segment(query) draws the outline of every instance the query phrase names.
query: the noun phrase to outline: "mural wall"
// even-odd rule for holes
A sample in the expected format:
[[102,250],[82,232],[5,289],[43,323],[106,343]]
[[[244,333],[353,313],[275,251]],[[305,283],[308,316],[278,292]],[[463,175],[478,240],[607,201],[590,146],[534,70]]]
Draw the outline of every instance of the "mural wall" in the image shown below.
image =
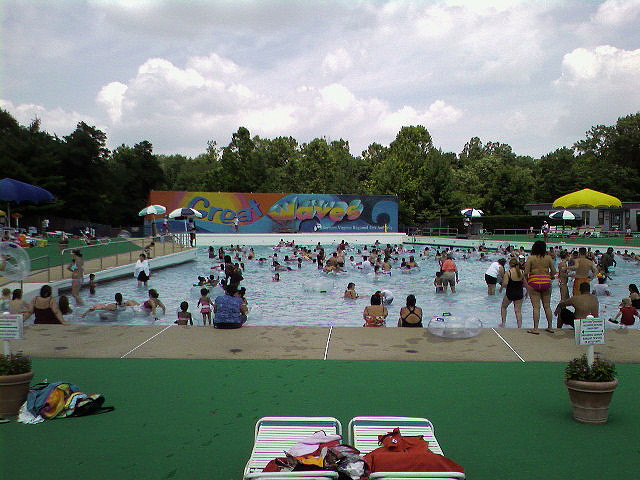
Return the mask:
[[[386,226],[388,232],[398,232],[398,201],[396,196],[308,194],[195,192],[159,191],[151,191],[148,204],[157,204],[165,206],[168,213],[177,208],[193,208],[204,214],[203,218],[194,220],[199,233],[227,233],[233,231],[235,219],[238,218],[238,231],[248,233],[305,232],[321,231],[326,232],[383,232]],[[184,231],[184,221],[171,220],[170,225],[171,231]],[[158,218],[157,223],[163,222]]]

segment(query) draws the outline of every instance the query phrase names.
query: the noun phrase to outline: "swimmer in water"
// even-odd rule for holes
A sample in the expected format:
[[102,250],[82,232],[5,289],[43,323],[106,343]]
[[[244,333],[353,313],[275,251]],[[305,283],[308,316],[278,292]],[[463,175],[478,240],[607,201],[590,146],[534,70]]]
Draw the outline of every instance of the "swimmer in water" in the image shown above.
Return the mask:
[[355,287],[355,283],[351,282],[349,282],[347,286],[347,288],[344,293],[344,298],[358,299],[358,295],[356,292]]
[[81,317],[84,317],[89,313],[93,311],[100,310],[110,311],[123,310],[127,306],[136,306],[140,304],[135,301],[131,300],[123,301],[122,293],[115,293],[115,303],[105,304],[98,304],[94,305],[87,310]]
[[274,282],[278,282],[280,281],[280,277],[279,273],[275,273],[273,277],[272,276],[272,281]]

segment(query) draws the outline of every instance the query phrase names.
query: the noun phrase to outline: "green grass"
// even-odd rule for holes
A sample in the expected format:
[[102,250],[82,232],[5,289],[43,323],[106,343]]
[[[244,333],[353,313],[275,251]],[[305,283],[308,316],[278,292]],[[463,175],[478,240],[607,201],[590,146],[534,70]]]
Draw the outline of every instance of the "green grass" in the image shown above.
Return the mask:
[[[31,268],[35,270],[71,263],[71,256],[68,250],[63,256],[59,252],[58,241],[51,242],[45,247],[33,247],[26,249],[32,261]],[[140,250],[140,247],[134,243],[129,241],[122,241],[122,239],[114,239],[114,243],[100,245],[93,247],[81,249],[84,259],[87,260],[123,253]],[[86,246],[86,244],[79,239],[70,239],[69,244],[66,248]],[[49,261],[45,258],[40,257],[48,257]]]
[[574,423],[567,393],[562,383],[563,365],[546,363],[476,363],[313,361],[83,359],[75,360],[34,359],[35,381],[46,379],[71,381],[89,393],[103,393],[115,412],[90,417],[62,419],[31,426],[14,423],[0,426],[0,459],[4,477],[13,480],[50,477],[54,471],[70,478],[219,479],[240,479],[252,445],[254,424],[259,417],[276,415],[336,416],[342,422],[345,433],[349,418],[359,415],[399,415],[431,418],[445,454],[465,467],[469,479],[550,479],[579,478],[583,480],[626,478],[640,462],[640,448],[636,442],[640,413],[637,403],[640,393],[640,365],[618,365],[620,385],[614,395],[609,424],[600,427]]

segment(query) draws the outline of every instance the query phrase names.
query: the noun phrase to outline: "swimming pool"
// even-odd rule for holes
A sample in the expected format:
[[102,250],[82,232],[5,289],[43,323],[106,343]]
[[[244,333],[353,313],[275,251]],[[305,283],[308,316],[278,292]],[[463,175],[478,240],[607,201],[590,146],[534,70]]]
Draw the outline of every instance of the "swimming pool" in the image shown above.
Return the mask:
[[[415,294],[418,306],[423,307],[425,327],[432,317],[447,312],[457,317],[480,319],[485,327],[497,327],[500,321],[500,309],[503,293],[488,297],[484,276],[489,263],[473,256],[465,261],[459,253],[456,261],[460,274],[460,281],[455,294],[434,294],[433,280],[438,264],[433,256],[422,258],[416,252],[415,257],[421,270],[403,274],[395,263],[391,275],[377,278],[347,267],[347,273],[334,275],[319,272],[313,263],[304,261],[300,270],[294,262],[289,264],[294,270],[280,273],[281,282],[272,282],[273,271],[269,267],[270,261],[261,266],[257,261],[245,260],[244,280],[241,285],[247,288],[246,297],[250,307],[248,326],[363,326],[362,312],[374,291],[385,289],[393,292],[394,300],[388,307],[387,327],[396,327],[400,308],[404,305],[407,294]],[[180,302],[187,301],[196,324],[202,325],[202,317],[196,306],[200,289],[192,286],[200,275],[208,275],[213,267],[219,268],[220,261],[209,259],[206,248],[199,248],[196,261],[153,272],[148,288],[156,288],[168,311],[155,322],[150,317],[130,314],[112,320],[120,324],[169,324],[174,323]],[[86,307],[74,307],[74,313],[66,318],[72,323],[105,323],[96,315],[80,316],[90,305],[98,303],[112,303],[115,292],[121,292],[125,300],[132,299],[142,303],[147,297],[147,289],[138,287],[133,276],[98,284],[96,294],[91,296],[86,288],[81,291]],[[638,266],[617,256],[618,265],[609,283],[612,297],[599,297],[602,317],[609,318],[617,313],[620,300],[628,295],[627,284],[635,282]],[[530,300],[523,301],[523,327],[532,327],[532,310]],[[349,282],[354,282],[360,298],[354,300],[341,298]],[[255,246],[256,258],[272,256],[274,251],[273,247]],[[507,327],[516,327],[515,315],[510,305],[507,318]],[[559,292],[555,281],[551,304],[554,309],[559,299]],[[223,293],[217,288],[209,295],[213,298]],[[353,247],[346,256],[357,255],[357,247]],[[277,253],[281,260],[289,252],[284,250]],[[491,261],[500,257],[497,253],[489,253]],[[542,313],[540,327],[546,327],[546,321]],[[331,246],[325,246],[328,255],[333,250]],[[408,259],[409,252],[398,257]]]

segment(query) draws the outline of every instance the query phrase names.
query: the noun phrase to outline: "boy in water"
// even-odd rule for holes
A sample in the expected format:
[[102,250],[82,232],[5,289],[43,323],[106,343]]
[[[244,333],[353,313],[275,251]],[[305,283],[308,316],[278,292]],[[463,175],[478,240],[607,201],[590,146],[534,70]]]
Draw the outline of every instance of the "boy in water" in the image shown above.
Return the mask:
[[435,293],[444,293],[443,283],[442,280],[441,275],[442,277],[442,273],[441,271],[437,271],[435,275],[435,276],[433,284],[435,287]]
[[97,285],[95,281],[95,274],[91,273],[89,276],[89,282],[88,287],[89,285],[89,291],[90,295],[95,295],[96,291],[96,287]]
[[358,295],[356,292],[355,287],[355,283],[351,282],[349,282],[346,290],[344,293],[344,298],[358,299]]

